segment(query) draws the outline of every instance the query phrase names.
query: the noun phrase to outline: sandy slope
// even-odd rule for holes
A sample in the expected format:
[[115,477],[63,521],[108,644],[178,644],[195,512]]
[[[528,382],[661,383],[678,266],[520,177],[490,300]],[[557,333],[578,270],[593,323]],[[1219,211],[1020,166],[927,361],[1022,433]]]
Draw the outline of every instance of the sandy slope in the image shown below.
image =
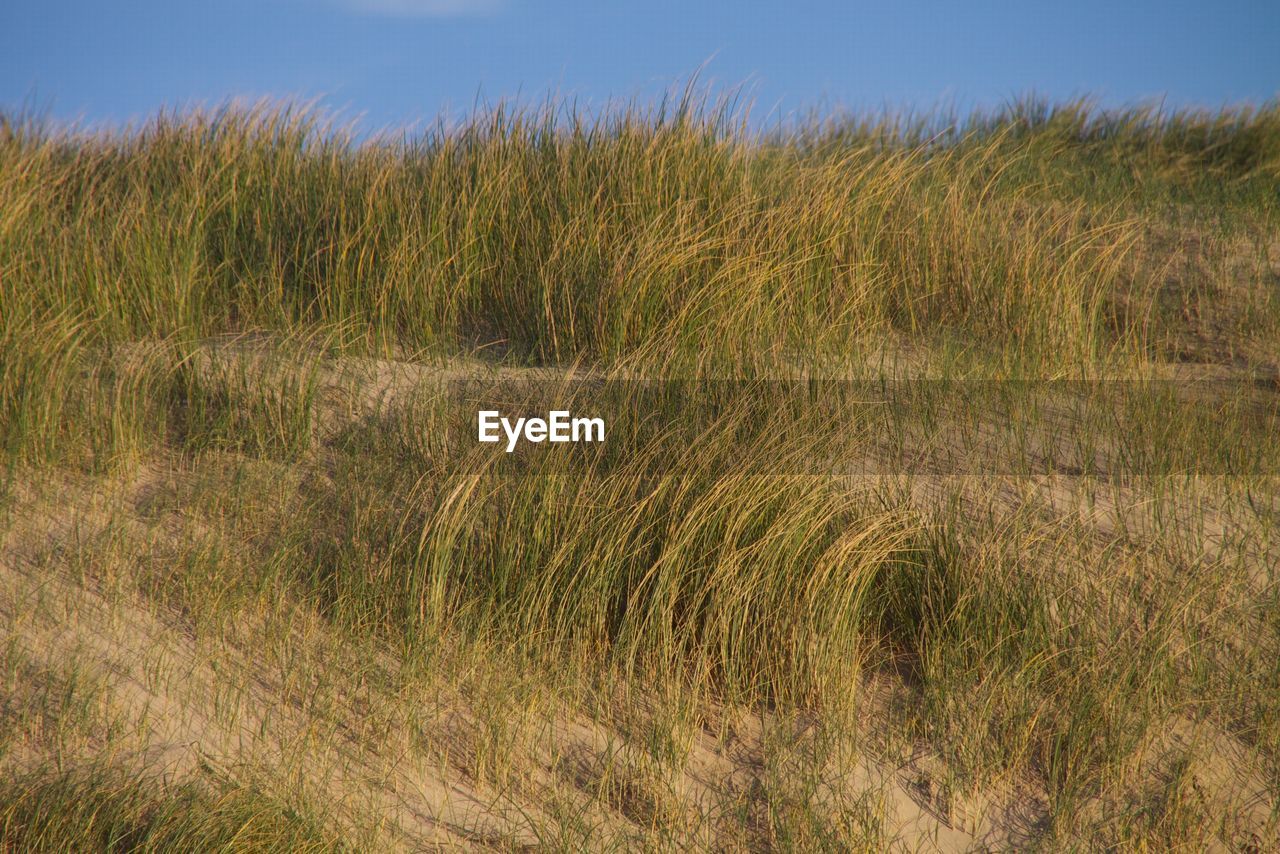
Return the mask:
[[[55,477],[21,486],[11,508],[14,523],[0,550],[0,646],[7,650],[3,720],[9,746],[0,763],[13,772],[57,756],[60,764],[117,761],[164,779],[255,780],[320,806],[344,832],[382,847],[569,845],[565,829],[587,830],[595,844],[636,845],[665,824],[669,842],[698,847],[751,847],[751,794],[789,762],[809,763],[805,778],[820,781],[813,802],[849,813],[855,804],[880,837],[910,851],[1013,846],[1034,836],[1047,809],[1036,787],[1014,778],[961,798],[938,788],[944,769],[923,744],[902,755],[876,749],[874,736],[845,751],[807,735],[815,724],[708,706],[697,726],[667,730],[682,752],[674,763],[656,763],[615,715],[588,712],[551,693],[513,691],[523,678],[499,662],[479,679],[465,655],[429,674],[408,668],[391,648],[370,643],[355,648],[318,615],[291,602],[260,602],[215,615],[185,614],[164,596],[144,595],[132,577],[143,563],[152,575],[165,554],[224,535],[179,512],[151,513],[149,506],[191,471],[159,460],[114,478]],[[1275,797],[1249,747],[1226,733],[1175,719],[1150,746],[1151,776],[1172,744],[1196,748],[1195,784],[1223,810],[1236,812],[1246,833],[1264,833]],[[472,375],[473,363],[431,368],[377,360],[346,360],[323,365],[320,389],[328,428],[395,404],[396,398],[427,379]],[[1084,495],[1078,482],[980,484],[982,499],[1018,513],[1034,503],[1049,521],[1066,519],[1106,540],[1121,526],[1141,541],[1143,502],[1138,494]],[[1225,513],[1208,513],[1208,548],[1243,523]],[[956,492],[938,479],[912,485],[922,506]],[[1276,544],[1258,544],[1260,562],[1273,558]],[[865,725],[876,730],[875,703],[870,702]],[[1245,576],[1241,590],[1262,582]],[[645,705],[634,693],[623,704]]]

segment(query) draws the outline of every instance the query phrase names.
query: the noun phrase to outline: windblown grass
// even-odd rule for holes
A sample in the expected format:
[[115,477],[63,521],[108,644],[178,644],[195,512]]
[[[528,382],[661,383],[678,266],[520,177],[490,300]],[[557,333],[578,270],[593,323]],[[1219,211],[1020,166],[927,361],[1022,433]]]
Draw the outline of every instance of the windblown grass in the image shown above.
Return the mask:
[[208,791],[192,784],[168,788],[160,781],[140,778],[126,769],[108,767],[90,771],[78,770],[41,778],[29,775],[8,781],[0,796],[0,838],[8,849],[33,851],[76,850],[159,852],[178,850],[282,850],[315,852],[348,850],[348,846],[317,821],[253,789],[233,787],[225,791]]
[[[1260,844],[1277,833],[1280,720],[1276,364],[1280,322],[1275,235],[1280,136],[1276,105],[1201,113],[1023,102],[971,119],[840,116],[757,133],[727,105],[687,97],[661,106],[583,113],[503,107],[413,139],[360,141],[315,113],[276,105],[159,117],[130,132],[90,133],[0,117],[0,446],[3,450],[5,675],[13,699],[0,705],[0,768],[18,775],[0,794],[0,839],[15,847],[328,849],[345,843],[426,844],[428,828],[475,844],[554,847],[910,847],[928,836],[893,819],[910,803],[936,837],[1040,846]],[[459,380],[525,408],[556,398],[609,414],[609,441],[566,457],[474,446],[457,428]],[[165,782],[85,759],[81,748],[173,738],[129,703],[129,680],[142,681],[170,730],[193,726],[170,707],[188,710],[229,754],[219,774]],[[96,655],[138,602],[170,617],[177,637],[143,672],[119,652],[92,698],[34,653],[67,634]],[[484,815],[419,814],[432,799],[403,781],[430,764],[448,792],[465,779]],[[749,709],[776,729],[739,739],[729,709]],[[751,783],[699,792],[715,760]],[[300,807],[319,791],[342,807],[319,823]],[[1226,744],[1247,798],[1223,782]],[[338,756],[342,788],[316,770]],[[266,756],[231,747],[251,732]],[[282,778],[258,787],[273,761]]]

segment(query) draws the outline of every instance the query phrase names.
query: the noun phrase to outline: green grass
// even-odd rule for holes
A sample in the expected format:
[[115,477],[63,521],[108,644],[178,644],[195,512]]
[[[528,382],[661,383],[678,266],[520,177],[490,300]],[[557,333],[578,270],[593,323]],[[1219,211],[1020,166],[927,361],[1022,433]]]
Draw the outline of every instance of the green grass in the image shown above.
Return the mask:
[[[10,848],[156,850],[405,847],[446,840],[493,846],[801,849],[919,847],[930,833],[977,839],[1004,817],[1018,826],[1002,843],[1027,847],[1267,845],[1280,827],[1280,544],[1275,343],[1280,337],[1280,121],[1275,104],[1208,113],[1021,101],[983,116],[820,116],[755,133],[731,105],[688,95],[654,108],[495,110],[412,139],[359,142],[318,115],[284,105],[160,116],[132,132],[88,133],[0,117],[0,571],[7,698],[0,707],[0,836]],[[475,398],[537,412],[557,400],[609,422],[602,448],[505,452],[469,441]],[[185,744],[217,755],[218,774],[89,761]],[[898,820],[917,809],[927,832]]]
[[221,790],[192,784],[169,787],[160,782],[139,777],[127,768],[105,768],[43,776],[25,776],[8,781],[0,795],[0,839],[7,849],[31,851],[61,850],[127,852],[282,850],[315,852],[352,850],[352,846],[335,837],[323,824],[287,805],[250,788],[234,786]]

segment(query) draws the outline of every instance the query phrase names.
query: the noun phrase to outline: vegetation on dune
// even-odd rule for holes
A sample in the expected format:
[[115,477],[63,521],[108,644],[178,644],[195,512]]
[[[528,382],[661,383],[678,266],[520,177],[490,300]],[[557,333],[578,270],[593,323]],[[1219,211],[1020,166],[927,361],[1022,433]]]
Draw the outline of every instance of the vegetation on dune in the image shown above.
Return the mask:
[[[1052,108],[1033,100],[932,133],[930,121],[848,119],[753,135],[724,108],[688,99],[651,113],[635,109],[590,118],[552,108],[538,113],[500,107],[463,125],[405,141],[359,143],[305,110],[263,108],[160,117],[135,132],[99,136],[52,130],[18,116],[0,121],[0,281],[3,303],[5,445],[49,440],[70,378],[105,347],[137,339],[182,340],[253,329],[292,334],[322,328],[340,345],[363,349],[442,353],[478,347],[541,363],[634,361],[650,373],[681,368],[738,376],[790,363],[842,358],[877,332],[982,341],[1032,372],[1082,371],[1107,353],[1168,346],[1170,306],[1159,306],[1161,257],[1142,252],[1143,216],[1210,199],[1214,215],[1274,222],[1278,125],[1274,107],[1216,114],[1094,111],[1081,104]],[[1275,300],[1247,306],[1256,327],[1275,320]]]
[[233,786],[213,793],[193,784],[167,791],[159,780],[150,780],[131,769],[108,767],[70,771],[41,778],[29,774],[7,782],[0,796],[0,839],[8,849],[32,851],[66,850],[160,852],[178,850],[282,850],[315,852],[348,850],[346,846],[314,820],[250,788]]
[[[1026,101],[970,118],[827,116],[760,133],[725,105],[686,96],[650,110],[498,109],[412,138],[358,141],[313,112],[274,106],[161,116],[134,131],[89,133],[0,116],[0,613],[9,618],[0,649],[0,847],[319,849],[440,842],[547,847],[822,848],[955,843],[1262,847],[1280,831],[1280,578],[1276,341],[1280,339],[1280,106],[1173,112]],[[562,400],[609,414],[609,442],[563,457],[457,444],[458,377],[514,406]],[[156,776],[145,756],[202,743],[190,773]],[[464,780],[475,803],[462,810],[422,782],[428,765],[449,794]],[[752,741],[731,722],[734,708],[774,722]],[[739,783],[709,794],[698,787],[719,761]],[[138,769],[107,759],[137,750]]]
[[618,358],[645,346],[736,344],[734,356],[809,344],[817,331],[838,341],[879,323],[921,331],[947,325],[1049,346],[1095,346],[1104,304],[1124,282],[1120,262],[1134,235],[1118,204],[1084,207],[1070,198],[1075,186],[1103,187],[1117,204],[1128,196],[1192,191],[1207,176],[1233,187],[1240,200],[1268,202],[1277,167],[1275,109],[1206,116],[1092,113],[1083,107],[1050,110],[1032,102],[933,136],[890,120],[840,122],[767,135],[751,134],[723,109],[686,102],[654,113],[635,110],[590,118],[553,109],[536,113],[501,107],[464,125],[401,142],[359,144],[306,111],[264,108],[161,117],[133,133],[97,136],[47,130],[18,116],[3,123],[5,293],[46,318],[66,312],[103,338],[205,334],[249,327],[282,330],[318,323],[341,326],[350,339],[411,347],[499,341],[525,359]]

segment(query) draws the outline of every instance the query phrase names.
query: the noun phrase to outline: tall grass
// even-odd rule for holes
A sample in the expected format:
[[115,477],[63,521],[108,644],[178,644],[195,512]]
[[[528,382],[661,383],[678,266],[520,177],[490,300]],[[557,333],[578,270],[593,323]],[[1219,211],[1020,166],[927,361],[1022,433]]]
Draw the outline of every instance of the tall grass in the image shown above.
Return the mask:
[[0,119],[0,333],[5,345],[3,430],[9,446],[18,432],[48,442],[61,392],[30,401],[28,388],[65,388],[73,354],[128,340],[188,338],[245,330],[333,330],[341,343],[362,349],[447,352],[480,348],[532,362],[628,361],[733,375],[844,356],[870,333],[891,330],[980,341],[1034,369],[1061,370],[1148,339],[1151,301],[1134,253],[1140,223],[1121,211],[1122,185],[1110,204],[1071,195],[1082,184],[1113,186],[1097,177],[1108,162],[1131,168],[1130,187],[1177,165],[1251,186],[1275,180],[1275,108],[1218,113],[1099,112],[1080,104],[1050,107],[1033,100],[929,134],[889,116],[810,124],[767,134],[753,132],[724,104],[688,95],[672,109],[631,107],[588,116],[554,105],[539,111],[506,106],[408,140],[356,142],[349,132],[302,108],[272,105],[160,116],[133,131],[93,133],[51,128],[18,115]]
[[170,786],[162,781],[148,778],[122,764],[67,771],[44,771],[5,782],[0,789],[0,843],[10,850],[35,851],[54,850],[156,852],[179,850],[283,850],[317,852],[349,850],[349,845],[320,822],[289,805],[251,787],[230,786],[223,789],[194,782]]
[[[360,489],[312,491],[284,541],[302,544],[295,585],[343,624],[367,627],[416,649],[430,649],[443,637],[481,637],[617,666],[642,675],[668,674],[741,698],[804,701],[846,698],[859,662],[869,653],[875,632],[866,615],[896,573],[926,571],[921,523],[907,512],[851,501],[839,483],[831,478],[760,473],[802,450],[768,435],[722,429],[681,453],[661,439],[628,450],[625,460],[508,470],[499,456],[459,466],[441,458],[416,460],[394,450],[404,439],[366,423],[336,476]],[[725,462],[730,457],[749,462],[741,473]]]
[[808,145],[802,137],[752,135],[715,105],[694,102],[662,115],[636,109],[592,118],[551,108],[539,113],[500,107],[461,126],[407,141],[360,144],[307,111],[269,106],[159,117],[135,132],[107,135],[58,131],[13,118],[0,136],[0,260],[7,304],[80,317],[101,337],[200,335],[249,327],[285,329],[311,323],[346,325],[357,340],[414,347],[497,341],[529,360],[617,359],[647,344],[737,344],[738,353],[808,346],[815,329],[836,342],[876,324],[1002,328],[1035,343],[1095,345],[1097,303],[1118,285],[1115,259],[1126,247],[1125,225],[1070,206],[1037,211],[1026,202],[1036,186],[1011,186],[998,177],[1037,152],[1041,136],[1020,139],[1017,119],[940,146],[900,139],[881,145],[871,130]]
[[[584,113],[502,107],[412,139],[359,141],[318,114],[282,105],[163,115],[132,131],[89,133],[0,118],[0,442],[8,478],[63,464],[105,476],[160,457],[214,483],[164,521],[197,531],[128,566],[139,592],[199,615],[246,596],[268,596],[316,610],[341,631],[418,660],[457,642],[523,650],[548,663],[783,709],[832,710],[858,695],[870,674],[892,674],[910,699],[882,720],[938,750],[956,791],[1025,773],[1038,784],[1055,832],[1068,837],[1084,806],[1119,788],[1147,733],[1172,715],[1198,715],[1250,735],[1264,756],[1279,755],[1274,663],[1212,621],[1249,609],[1215,599],[1236,575],[1258,574],[1256,602],[1275,604],[1275,572],[1255,571],[1274,549],[1190,526],[1179,491],[1200,471],[1248,473],[1219,497],[1250,509],[1250,533],[1274,531],[1275,411],[1267,384],[1250,375],[1226,404],[1169,387],[1077,386],[996,384],[986,396],[949,384],[951,375],[1096,380],[1197,351],[1187,340],[1227,347],[1219,368],[1276,366],[1244,345],[1280,329],[1280,301],[1268,295],[1280,125],[1276,106],[1205,113],[1023,103],[973,118],[842,117],[756,133],[726,104],[689,97],[671,104]],[[162,847],[176,838],[250,838],[265,846],[331,846],[306,820],[259,794],[167,790],[107,775],[32,777],[0,793],[0,830],[7,845]],[[425,362],[452,356],[484,382],[476,361],[558,369],[517,375],[507,402],[536,403],[545,377],[589,379],[578,402],[609,407],[611,441],[569,462],[450,444],[450,411],[430,382],[381,387],[378,406],[341,408],[336,354]],[[1118,497],[1109,533],[1029,501],[995,484],[986,504],[936,479],[834,477],[846,462],[859,474],[931,451],[998,452],[999,473],[1092,472],[1095,457],[1151,475],[1150,519],[1131,529],[1134,481],[1083,485]],[[1248,282],[1224,279],[1212,293],[1233,326],[1195,314],[1162,241],[1187,210],[1215,264],[1234,271],[1233,228],[1253,229]],[[941,379],[882,406],[801,393],[811,379],[856,377],[860,360],[897,346]],[[1116,835],[1186,831],[1179,775],[1159,816]],[[669,378],[747,380],[681,398]],[[223,337],[247,333],[271,346],[242,348]],[[781,377],[781,396],[751,392]],[[1257,630],[1274,647],[1274,618]]]

